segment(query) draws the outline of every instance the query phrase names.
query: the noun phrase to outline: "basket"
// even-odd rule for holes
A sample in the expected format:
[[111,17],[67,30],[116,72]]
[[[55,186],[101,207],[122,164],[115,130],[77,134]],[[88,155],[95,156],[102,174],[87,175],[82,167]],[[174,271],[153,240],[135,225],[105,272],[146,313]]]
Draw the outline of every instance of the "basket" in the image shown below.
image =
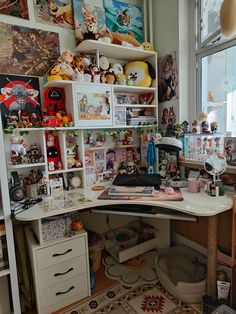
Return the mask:
[[115,239],[116,243],[120,246],[121,249],[126,249],[133,246],[137,244],[138,236],[136,232],[131,229],[127,228],[120,228],[116,230],[116,234]]

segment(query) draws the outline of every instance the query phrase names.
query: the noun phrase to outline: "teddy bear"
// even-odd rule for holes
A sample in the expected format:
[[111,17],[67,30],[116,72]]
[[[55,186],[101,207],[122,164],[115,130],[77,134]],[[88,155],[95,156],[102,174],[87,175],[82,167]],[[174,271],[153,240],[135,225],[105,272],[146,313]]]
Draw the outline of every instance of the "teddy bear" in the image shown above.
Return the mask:
[[26,151],[26,144],[24,144],[24,140],[23,136],[14,134],[11,134],[10,138],[11,146],[11,160],[12,164],[17,164],[22,163],[22,161],[27,152]]

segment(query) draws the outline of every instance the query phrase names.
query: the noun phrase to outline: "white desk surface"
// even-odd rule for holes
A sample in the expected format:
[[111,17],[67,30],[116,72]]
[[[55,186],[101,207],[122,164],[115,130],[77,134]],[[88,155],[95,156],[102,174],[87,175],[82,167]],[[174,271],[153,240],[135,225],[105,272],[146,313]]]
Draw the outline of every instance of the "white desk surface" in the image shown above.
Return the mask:
[[[136,200],[98,200],[97,197],[104,191],[94,191],[89,187],[85,189],[81,189],[65,192],[57,198],[45,198],[42,202],[37,204],[26,210],[16,213],[16,220],[30,221],[49,217],[74,211],[76,210],[83,211],[87,209],[95,209],[99,206],[110,205],[123,205],[121,204],[147,205],[153,207],[160,207],[174,210],[186,214],[196,216],[212,216],[230,209],[233,203],[232,198],[233,194],[229,194],[219,197],[214,197],[208,196],[202,191],[199,193],[189,193],[186,188],[181,189],[184,201],[152,201],[152,196],[149,201],[140,199]],[[155,215],[151,215],[147,214],[147,217],[155,217]],[[129,211],[126,215],[130,215]],[[135,216],[138,216],[137,212]]]

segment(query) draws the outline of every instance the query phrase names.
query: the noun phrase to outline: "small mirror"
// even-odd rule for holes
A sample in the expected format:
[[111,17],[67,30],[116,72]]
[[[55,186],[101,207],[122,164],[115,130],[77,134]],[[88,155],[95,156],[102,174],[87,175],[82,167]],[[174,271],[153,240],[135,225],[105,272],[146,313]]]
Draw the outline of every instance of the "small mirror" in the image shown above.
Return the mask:
[[213,180],[217,179],[215,178],[217,177],[224,172],[227,166],[226,160],[224,156],[220,154],[216,155],[216,153],[205,160],[204,166],[206,171],[213,176]]

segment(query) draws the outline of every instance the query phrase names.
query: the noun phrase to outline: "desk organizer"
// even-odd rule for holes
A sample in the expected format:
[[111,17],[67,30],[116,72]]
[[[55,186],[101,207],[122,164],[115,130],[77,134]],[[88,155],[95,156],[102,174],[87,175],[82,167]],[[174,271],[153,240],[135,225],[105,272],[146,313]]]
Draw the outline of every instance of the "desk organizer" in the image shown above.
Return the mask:
[[202,297],[206,292],[206,258],[201,254],[187,246],[183,246],[179,245],[174,247],[163,249],[158,252],[156,258],[156,269],[160,282],[165,289],[171,294],[177,298],[181,301],[185,303],[201,303]]

